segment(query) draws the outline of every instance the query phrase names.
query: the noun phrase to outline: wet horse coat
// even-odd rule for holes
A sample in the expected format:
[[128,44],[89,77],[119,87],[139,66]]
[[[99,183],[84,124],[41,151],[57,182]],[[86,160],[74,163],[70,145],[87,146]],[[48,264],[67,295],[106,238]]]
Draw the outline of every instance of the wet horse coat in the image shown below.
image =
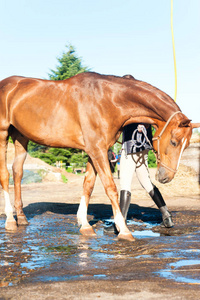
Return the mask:
[[[98,172],[106,192],[111,201],[115,222],[119,230],[119,237],[134,240],[125,223],[119,207],[117,190],[111,173],[107,156],[108,149],[115,143],[122,131],[124,126],[134,122],[140,122],[152,124],[157,129],[155,136],[158,136],[167,121],[175,112],[179,112],[170,121],[162,135],[159,150],[158,178],[160,182],[169,182],[174,176],[181,153],[189,144],[193,126],[188,118],[180,112],[180,109],[170,97],[158,89],[144,82],[133,79],[102,75],[95,73],[83,73],[63,81],[52,81],[14,76],[0,81],[0,181],[5,194],[6,229],[11,230],[16,229],[16,223],[14,219],[8,191],[9,175],[6,165],[6,152],[8,136],[12,136],[15,146],[15,158],[13,166],[13,171],[15,187],[15,205],[18,225],[28,224],[24,214],[21,196],[21,181],[23,173],[23,164],[26,157],[27,145],[29,140],[51,147],[69,147],[78,148],[85,151],[89,157],[83,188],[83,194],[77,215],[82,234],[95,234],[87,219],[87,209],[97,174]],[[158,149],[158,141],[154,140],[154,148]]]

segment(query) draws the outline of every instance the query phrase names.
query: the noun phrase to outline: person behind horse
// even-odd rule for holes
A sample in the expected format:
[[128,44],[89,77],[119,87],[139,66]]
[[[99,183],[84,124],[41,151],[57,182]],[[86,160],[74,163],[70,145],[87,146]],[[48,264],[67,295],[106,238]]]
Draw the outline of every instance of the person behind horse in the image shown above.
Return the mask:
[[[120,164],[121,154],[121,150],[119,150],[117,155],[116,155],[114,159],[112,158],[115,156],[112,156],[111,160],[109,160],[109,164],[114,164],[114,165],[116,164],[117,165],[117,169],[118,179],[120,179]],[[111,167],[111,171],[113,174],[114,172],[112,172],[112,166],[110,166]],[[109,158],[109,156],[107,157]],[[113,170],[115,171],[115,169]]]
[[[163,222],[161,224],[168,228],[172,227],[174,224],[172,220],[172,217],[161,194],[159,190],[151,181],[148,168],[148,153],[151,148],[152,140],[152,133],[151,126],[147,124],[143,124],[133,123],[125,126],[123,131],[122,146],[120,165],[120,208],[123,216],[126,220],[131,200],[131,188],[132,180],[134,172],[135,172],[138,179],[143,188],[145,189],[161,212]],[[113,223],[110,223],[104,227],[104,231],[117,231]]]
[[161,194],[159,190],[151,181],[148,168],[148,153],[151,148],[152,138],[152,133],[150,125],[138,124],[131,124],[124,127],[123,134],[123,139],[121,159],[120,175],[120,207],[123,215],[126,220],[131,198],[131,185],[134,172],[136,172],[136,175],[139,181],[142,186],[148,193],[161,212],[163,221],[163,225],[166,227],[172,227],[174,224],[171,215]]
[[115,168],[116,162],[117,161],[114,153],[111,148],[110,150],[109,148],[108,153],[108,158],[111,171],[111,173],[114,173],[115,172]]
[[121,154],[121,150],[119,150],[117,156],[116,154],[116,158],[117,162],[116,161],[117,165],[117,169],[118,179],[120,179],[120,166]]

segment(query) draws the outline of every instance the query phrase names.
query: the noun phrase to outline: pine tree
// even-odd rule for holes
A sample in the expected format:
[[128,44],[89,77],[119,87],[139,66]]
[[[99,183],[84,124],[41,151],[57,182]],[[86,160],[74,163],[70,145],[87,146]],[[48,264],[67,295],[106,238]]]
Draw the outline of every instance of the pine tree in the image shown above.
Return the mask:
[[67,50],[66,52],[63,52],[62,56],[58,58],[57,59],[59,63],[56,70],[51,70],[51,74],[47,74],[49,75],[49,79],[54,80],[63,80],[71,77],[77,74],[88,71],[90,70],[86,67],[83,67],[82,65],[81,58],[77,56],[74,46],[73,46],[69,44],[69,45],[66,46]]

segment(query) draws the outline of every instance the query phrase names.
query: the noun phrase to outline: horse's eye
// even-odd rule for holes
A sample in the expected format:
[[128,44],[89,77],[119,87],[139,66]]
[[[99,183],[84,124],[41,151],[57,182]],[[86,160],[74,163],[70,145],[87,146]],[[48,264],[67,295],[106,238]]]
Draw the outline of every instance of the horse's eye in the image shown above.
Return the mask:
[[174,147],[178,146],[177,145],[177,143],[175,141],[171,140],[170,139],[170,144]]

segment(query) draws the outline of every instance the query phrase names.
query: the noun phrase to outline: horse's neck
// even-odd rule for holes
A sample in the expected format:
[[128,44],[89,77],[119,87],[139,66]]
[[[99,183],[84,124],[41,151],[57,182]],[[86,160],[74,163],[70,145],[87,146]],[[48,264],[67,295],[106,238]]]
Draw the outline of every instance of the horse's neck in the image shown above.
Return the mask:
[[158,89],[150,85],[143,82],[137,82],[137,80],[135,85],[136,93],[133,89],[132,103],[133,101],[133,108],[135,105],[139,106],[140,112],[141,110],[140,116],[145,115],[143,116],[151,118],[159,121],[166,122],[176,111],[180,111],[180,109],[173,99],[165,93]]

